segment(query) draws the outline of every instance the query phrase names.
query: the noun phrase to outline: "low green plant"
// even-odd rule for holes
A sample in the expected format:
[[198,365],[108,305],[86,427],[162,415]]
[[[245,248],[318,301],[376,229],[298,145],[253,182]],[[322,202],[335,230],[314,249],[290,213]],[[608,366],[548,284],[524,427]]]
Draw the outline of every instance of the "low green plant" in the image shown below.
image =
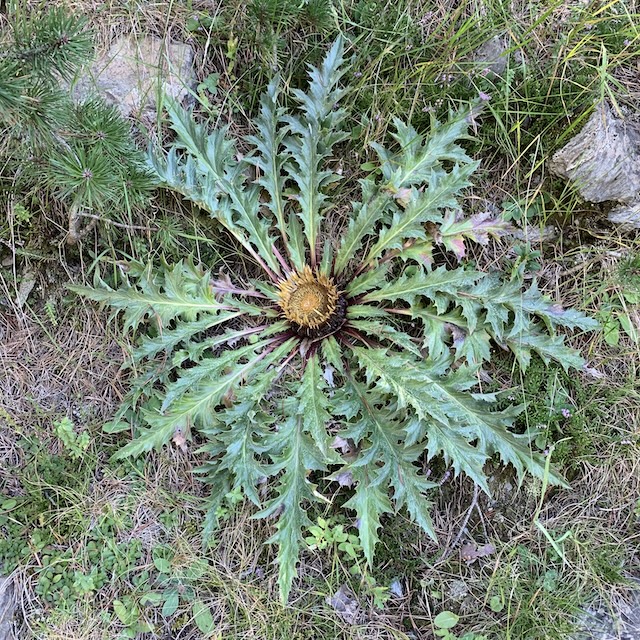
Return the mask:
[[169,548],[164,546],[157,546],[152,553],[154,566],[158,573],[151,588],[144,593],[140,600],[141,604],[161,607],[162,618],[169,618],[175,614],[180,607],[190,609],[193,620],[200,631],[206,634],[212,633],[215,629],[213,618],[209,607],[197,597],[196,587],[208,568],[207,563],[197,560],[184,566],[176,567],[173,561],[173,554]]
[[333,518],[329,520],[318,516],[317,523],[308,527],[305,539],[309,549],[323,551],[331,550],[340,557],[341,562],[347,567],[350,576],[359,578],[362,595],[370,597],[375,607],[382,609],[390,597],[389,587],[378,584],[374,576],[366,570],[366,561],[358,535],[345,531],[345,526],[335,522]]
[[486,635],[479,635],[472,632],[466,633],[460,637],[454,634],[453,630],[460,620],[459,616],[451,611],[445,610],[436,615],[433,620],[433,624],[435,628],[434,635],[445,640],[487,640]]
[[309,526],[307,530],[309,534],[305,539],[311,550],[323,550],[335,545],[339,551],[343,552],[352,559],[356,560],[358,556],[358,552],[362,550],[358,537],[344,531],[344,525],[340,524],[333,524],[324,518],[319,517],[316,524]]
[[90,443],[90,437],[87,430],[78,435],[75,431],[73,422],[66,416],[53,424],[55,432],[65,448],[69,453],[71,457],[76,459],[82,457],[86,451]]
[[[110,288],[96,272],[95,288],[73,287],[77,292],[112,306],[124,318],[124,330],[144,330],[130,360],[136,372],[130,395],[108,430],[135,429],[135,437],[116,457],[136,456],[173,441],[182,448],[198,437],[207,439],[199,449],[210,457],[200,471],[212,490],[205,534],[214,528],[218,506],[231,489],[240,489],[259,509],[256,517],[274,519],[275,531],[269,542],[277,546],[281,599],[288,597],[308,526],[308,503],[328,501],[316,484],[323,475],[351,493],[344,507],[356,513],[364,557],[372,565],[382,516],[402,508],[427,534],[435,538],[428,494],[439,485],[421,472],[421,462],[440,455],[456,474],[463,472],[488,493],[484,464],[496,454],[521,477],[527,471],[541,478],[545,472],[545,458],[535,450],[536,430],[513,431],[520,406],[497,409],[498,394],[482,392],[478,373],[496,348],[510,351],[525,371],[534,353],[565,368],[582,368],[583,358],[566,344],[558,328],[594,329],[596,322],[545,297],[534,281],[524,287],[524,262],[508,274],[482,272],[465,261],[469,242],[485,242],[504,233],[507,224],[483,214],[465,218],[460,200],[477,165],[457,142],[466,137],[467,113],[451,114],[448,123],[434,120],[427,136],[396,119],[393,148],[374,143],[380,166],[359,181],[360,198],[339,211],[331,204],[340,176],[331,168],[336,146],[350,135],[344,128],[343,43],[339,38],[320,67],[310,69],[309,91],[291,90],[299,109],[294,113],[280,106],[280,79],[270,82],[245,153],[240,159],[226,128],[210,133],[175,103],[167,106],[176,141],[166,155],[158,150],[150,157],[160,181],[210,213],[255,263],[257,274],[242,281],[236,273],[217,275],[188,259],[174,265],[128,264],[121,289]],[[552,471],[550,482],[563,483]]]
[[625,334],[635,345],[640,341],[640,256],[631,254],[619,262],[607,290],[602,292],[599,300],[597,316],[601,323],[603,328],[602,334],[605,342],[611,346],[619,346],[621,335]]

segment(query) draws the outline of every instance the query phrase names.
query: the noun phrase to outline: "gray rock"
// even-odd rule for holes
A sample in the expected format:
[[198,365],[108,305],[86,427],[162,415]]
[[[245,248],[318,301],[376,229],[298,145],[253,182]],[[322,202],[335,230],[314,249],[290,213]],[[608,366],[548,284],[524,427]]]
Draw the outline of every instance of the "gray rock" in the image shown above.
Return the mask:
[[14,640],[15,636],[14,631],[13,616],[15,608],[15,603],[13,593],[13,584],[11,578],[0,576],[0,640]]
[[537,226],[532,225],[528,225],[526,229],[514,228],[509,233],[518,240],[527,241],[533,244],[555,240],[559,235],[559,229],[551,224],[541,229]]
[[624,227],[639,229],[640,227],[640,199],[636,202],[629,205],[621,205],[611,210],[608,215],[608,220]]
[[611,109],[607,103],[603,102],[597,107],[589,120],[580,133],[569,141],[566,146],[555,154],[549,164],[551,172],[574,182],[581,196],[587,201],[594,202],[616,201],[623,205],[613,209],[609,216],[610,220],[617,223],[640,228],[640,124],[636,119],[629,117],[621,117]]
[[107,52],[101,55],[73,84],[73,96],[78,102],[96,93],[104,97],[106,101],[117,106],[123,116],[135,115],[154,116],[156,109],[156,100],[158,95],[163,94],[182,101],[195,83],[195,73],[193,69],[193,51],[189,45],[178,43],[170,43],[162,39],[149,36],[137,39],[130,36],[122,36],[115,40]]
[[585,610],[579,621],[580,631],[572,636],[571,640],[640,640],[640,583],[637,588],[631,588],[624,596],[616,597],[607,607],[602,601],[598,600]]
[[473,55],[473,59],[478,65],[482,65],[487,72],[496,76],[501,76],[506,69],[508,60],[508,40],[502,36],[494,36],[478,48]]

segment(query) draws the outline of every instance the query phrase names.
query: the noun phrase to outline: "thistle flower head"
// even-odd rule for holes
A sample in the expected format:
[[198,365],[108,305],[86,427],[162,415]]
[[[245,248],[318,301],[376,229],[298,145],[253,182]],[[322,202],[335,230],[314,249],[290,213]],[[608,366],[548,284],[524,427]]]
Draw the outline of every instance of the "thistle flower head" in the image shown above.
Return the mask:
[[286,318],[290,321],[302,327],[310,329],[317,329],[327,322],[335,312],[339,296],[337,288],[330,278],[311,269],[307,264],[301,272],[294,272],[285,280],[279,283],[279,304]]

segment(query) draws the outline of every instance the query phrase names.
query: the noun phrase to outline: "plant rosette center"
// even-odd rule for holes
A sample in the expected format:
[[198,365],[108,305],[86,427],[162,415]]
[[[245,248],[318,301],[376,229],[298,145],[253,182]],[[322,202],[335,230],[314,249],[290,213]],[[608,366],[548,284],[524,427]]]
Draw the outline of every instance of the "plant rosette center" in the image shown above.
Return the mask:
[[307,264],[301,272],[294,272],[285,280],[279,283],[279,304],[285,316],[289,321],[303,330],[318,330],[328,325],[333,325],[339,320],[339,324],[330,331],[336,330],[344,320],[344,314],[338,289],[331,278],[312,270]]

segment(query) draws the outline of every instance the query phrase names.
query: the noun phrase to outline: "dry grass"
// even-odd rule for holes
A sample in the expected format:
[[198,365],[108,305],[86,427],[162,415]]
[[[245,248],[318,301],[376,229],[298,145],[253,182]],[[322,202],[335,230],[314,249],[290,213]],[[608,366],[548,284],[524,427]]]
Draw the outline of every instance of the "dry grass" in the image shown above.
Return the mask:
[[[518,489],[496,472],[494,498],[482,496],[462,529],[474,495],[471,483],[457,478],[444,483],[433,511],[439,546],[422,536],[400,515],[395,522],[385,521],[386,555],[377,574],[382,581],[401,561],[418,559],[410,574],[398,576],[405,588],[404,597],[390,600],[381,612],[362,600],[363,624],[349,625],[325,601],[343,581],[359,586],[337,555],[306,553],[300,568],[301,578],[288,609],[279,606],[271,551],[262,547],[270,532],[270,524],[253,520],[249,509],[240,509],[224,522],[210,549],[203,550],[199,536],[200,510],[196,499],[205,493],[192,474],[199,457],[175,448],[150,457],[136,481],[106,474],[78,499],[77,510],[96,518],[106,512],[131,514],[132,524],[121,531],[121,538],[143,540],[143,566],[152,565],[151,550],[160,543],[168,543],[176,550],[178,567],[206,557],[207,569],[200,581],[202,599],[210,606],[221,637],[241,640],[347,638],[367,640],[382,638],[430,640],[432,615],[447,607],[462,612],[465,629],[490,630],[496,638],[504,637],[505,614],[491,611],[488,598],[502,589],[514,607],[535,609],[546,595],[533,589],[525,602],[511,602],[527,572],[516,553],[522,548],[564,573],[563,596],[600,594],[609,601],[627,588],[608,575],[605,559],[620,563],[620,574],[637,574],[640,533],[637,510],[640,493],[640,396],[637,381],[638,346],[625,341],[620,349],[608,348],[598,336],[578,337],[572,343],[583,348],[599,379],[585,376],[581,383],[593,387],[597,402],[599,389],[625,388],[628,392],[605,410],[601,423],[590,425],[594,438],[594,455],[580,461],[571,489],[550,492],[540,511],[539,521],[556,536],[571,531],[563,544],[565,559],[560,563],[531,519],[540,500],[538,484],[531,482]],[[4,494],[15,495],[21,489],[11,469],[21,466],[24,455],[16,443],[18,435],[47,433],[53,420],[65,415],[96,432],[117,408],[127,382],[118,373],[124,355],[101,313],[76,301],[60,304],[56,327],[41,312],[4,305],[0,318],[0,486]],[[544,254],[540,278],[546,290],[566,305],[597,311],[599,300],[593,293],[609,281],[619,256],[638,249],[637,240],[577,216],[575,225],[565,228],[554,244],[534,243]],[[196,37],[184,28],[186,17],[199,10],[215,17],[223,5],[210,1],[138,3],[55,0],[60,4],[90,16],[101,50],[121,33],[152,34],[193,43],[197,49],[197,75],[200,80],[215,70],[223,72],[222,87],[231,94],[238,80],[227,74],[226,43],[201,32]],[[424,39],[439,38],[444,42],[440,57],[411,69],[411,58],[398,56],[370,60],[368,70],[373,83],[404,72],[403,88],[414,97],[416,114],[422,109],[421,91],[436,73],[459,73],[461,49],[446,49],[446,37],[462,19],[482,19],[486,3],[441,3],[416,3],[411,19],[419,23],[430,8],[436,16],[423,24]],[[544,163],[552,149],[544,147],[542,134],[521,146],[517,137],[505,136],[502,156],[495,148],[485,155],[481,185],[473,191],[473,210],[499,206],[508,197],[531,203],[547,184]],[[118,625],[101,619],[121,593],[107,589],[98,600],[79,604],[71,611],[39,611],[29,567],[16,576],[25,620],[33,630],[23,636],[62,640],[96,640],[116,635]],[[560,3],[541,20],[531,13],[529,3],[523,2],[510,13],[510,46],[516,49],[526,40],[525,62],[542,67],[555,55],[552,45],[582,2]],[[493,543],[497,552],[468,565],[453,542]],[[487,270],[511,254],[507,243],[478,250],[477,260]],[[630,71],[631,58],[622,57],[613,73],[632,95],[637,95],[637,75]],[[185,611],[182,630],[165,625],[162,637],[199,638]],[[578,216],[582,207],[569,195],[556,201],[548,214],[553,223],[564,206]],[[570,82],[569,49],[560,53],[554,77]],[[369,122],[364,137],[379,139],[388,123],[387,117]],[[8,276],[0,281],[1,297],[15,301],[15,285]],[[371,112],[390,110],[395,102],[382,91]],[[233,115],[236,134],[247,130],[242,109]],[[165,526],[159,516],[172,511],[178,515],[176,524]],[[576,122],[580,115],[565,113],[558,117],[563,126]],[[243,51],[239,67],[247,66],[255,51]],[[224,99],[222,111],[229,117],[234,98]],[[480,128],[496,116],[487,114],[479,122]],[[165,202],[166,212],[170,215],[176,203]],[[40,262],[39,279],[48,267]],[[598,20],[586,17],[582,27]],[[180,251],[191,248],[186,239]]]

